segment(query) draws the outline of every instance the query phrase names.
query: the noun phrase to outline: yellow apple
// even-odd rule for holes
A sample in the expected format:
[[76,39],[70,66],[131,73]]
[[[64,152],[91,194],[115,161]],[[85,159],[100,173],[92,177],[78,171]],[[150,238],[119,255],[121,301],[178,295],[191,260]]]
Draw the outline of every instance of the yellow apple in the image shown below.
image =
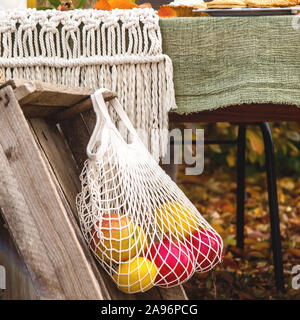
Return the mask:
[[186,206],[179,202],[168,202],[159,207],[155,212],[156,220],[161,231],[163,233],[176,236],[176,235],[181,239],[191,234],[195,231],[199,229],[199,224],[198,219],[195,212],[190,208]]
[[126,293],[143,292],[153,287],[158,270],[155,264],[148,259],[143,257],[135,257],[135,258],[126,262],[121,263],[117,268],[113,276],[113,278],[117,285],[120,290]]
[[[147,238],[143,230],[128,217],[127,216],[114,213],[103,215],[101,225],[99,228],[99,220],[91,227],[91,235],[90,246],[94,253],[101,259],[109,263],[111,261],[117,263],[131,259],[144,250],[147,245]],[[103,242],[98,238],[102,236]]]

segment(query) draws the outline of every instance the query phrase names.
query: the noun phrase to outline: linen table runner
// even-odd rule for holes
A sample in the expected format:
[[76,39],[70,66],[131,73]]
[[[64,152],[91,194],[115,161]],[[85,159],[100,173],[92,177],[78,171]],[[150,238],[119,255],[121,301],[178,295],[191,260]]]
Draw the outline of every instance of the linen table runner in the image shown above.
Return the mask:
[[177,108],[174,112],[182,114],[207,110],[213,110],[218,108],[246,103],[263,103],[286,104],[300,106],[300,16],[256,16],[251,17],[212,17],[190,18],[171,18],[159,19],[163,42],[163,52],[169,56],[172,60],[174,71],[174,80]]

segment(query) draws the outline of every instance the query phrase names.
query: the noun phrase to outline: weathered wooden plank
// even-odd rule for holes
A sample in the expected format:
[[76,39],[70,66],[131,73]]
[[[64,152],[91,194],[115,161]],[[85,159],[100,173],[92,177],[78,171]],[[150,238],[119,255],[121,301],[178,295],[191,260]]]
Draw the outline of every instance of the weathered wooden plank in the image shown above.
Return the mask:
[[89,97],[93,93],[93,89],[74,87],[57,84],[48,83],[44,82],[19,79],[13,79],[14,84],[13,87],[15,86],[14,91],[15,95],[21,106],[28,104],[46,106],[60,106],[65,107],[72,106],[77,103]]
[[79,114],[83,112],[92,108],[92,103],[90,98],[88,98],[69,108],[65,109],[62,111],[58,112],[51,117],[51,120],[55,123],[57,123],[62,120],[74,117],[74,116]]
[[0,124],[1,131],[0,140],[3,149],[6,153],[10,153],[10,166],[16,178],[31,213],[36,223],[36,227],[43,242],[47,250],[47,254],[55,267],[56,274],[63,289],[67,299],[103,299],[105,294],[101,289],[93,273],[90,265],[86,259],[84,253],[73,229],[70,220],[53,182],[49,173],[46,165],[31,133],[30,129],[14,95],[11,87],[6,87],[1,90],[0,95],[1,102],[0,107],[1,111]]
[[87,110],[86,111],[82,113],[82,117],[84,120],[84,122],[89,133],[89,135],[91,135],[94,129],[96,122],[96,115],[92,107],[91,109]]
[[[75,204],[75,199],[78,192],[79,179],[76,173],[76,168],[75,168],[69,172],[72,177],[71,182],[70,180],[60,176],[61,172],[59,166],[61,161],[54,159],[56,154],[59,158],[58,151],[56,148],[56,144],[51,143],[51,148],[45,148],[43,149],[41,143],[40,145],[38,141],[37,142],[43,150],[41,151],[45,158],[45,163],[46,163],[50,174],[62,201],[67,213],[71,223],[74,231],[84,253],[87,260],[90,264],[94,274],[102,290],[103,294],[103,299],[111,299],[111,296],[109,287],[105,285],[106,277],[107,276],[105,272],[101,271],[97,265],[87,245],[79,227],[78,220],[78,215]],[[66,166],[75,166],[75,162],[70,161],[66,161]],[[75,188],[69,188],[72,181],[76,184]],[[51,141],[51,128],[48,132],[47,136]],[[67,200],[65,195],[64,190],[67,190],[68,198]],[[53,140],[58,140],[57,135]],[[59,168],[59,172],[55,171]],[[39,138],[37,136],[37,141]],[[68,153],[68,158],[70,155]],[[50,163],[50,159],[52,160]],[[42,119],[39,120],[43,121]],[[51,162],[54,161],[55,163]]]
[[86,147],[89,141],[90,135],[81,114],[79,114],[71,118],[66,119],[60,122],[59,125],[65,137],[75,159],[80,173],[87,158],[86,151]]
[[[88,111],[93,109],[92,103],[90,97],[86,99],[85,99],[71,107],[57,113],[52,117],[51,116],[52,121],[57,122],[61,121],[61,120],[73,117],[76,115],[80,113],[84,114]],[[105,101],[108,101],[117,95],[114,93],[111,94],[104,91],[103,96]]]
[[23,105],[22,108],[24,114],[26,118],[45,118],[54,115],[60,111],[66,109],[61,106],[44,106],[27,104],[25,105]]
[[0,210],[0,266],[3,266],[5,269],[5,279],[6,289],[1,293],[0,289],[0,299],[9,300],[37,300],[41,298],[37,293],[28,270],[13,241],[11,235],[8,230],[2,216],[1,209]]
[[38,118],[34,119],[29,119],[29,123],[30,123],[36,136],[37,143],[39,144],[45,155],[54,173],[73,212],[76,213],[75,197],[79,192],[81,187],[79,179],[79,171],[70,150],[64,140],[56,125],[52,123],[47,123],[43,118]]
[[[7,157],[14,161],[14,149],[6,149],[6,156],[0,143],[0,174],[1,178],[0,191],[0,207],[11,234],[19,251],[22,255],[25,263],[29,271],[38,294],[41,299],[64,299],[65,295],[56,274],[56,270],[48,256],[46,249],[38,230],[33,216],[19,187],[18,182],[14,176],[10,167]],[[20,292],[14,292],[10,295],[21,295]],[[9,271],[14,273],[15,269]],[[9,285],[13,285],[12,281]]]

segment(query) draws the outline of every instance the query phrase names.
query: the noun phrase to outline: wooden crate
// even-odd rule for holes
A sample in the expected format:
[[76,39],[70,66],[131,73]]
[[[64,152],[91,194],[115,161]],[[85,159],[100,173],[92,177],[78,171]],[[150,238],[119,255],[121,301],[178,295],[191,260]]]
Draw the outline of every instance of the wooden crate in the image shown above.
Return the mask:
[[0,190],[0,264],[6,268],[7,288],[1,296],[6,299],[187,299],[182,286],[166,289],[155,287],[144,293],[129,295],[118,290],[113,282],[92,255],[80,231],[75,203],[75,198],[80,190],[79,174],[86,158],[86,146],[95,123],[95,116],[90,99],[91,89],[75,88],[32,81],[14,80],[0,86],[0,173],[1,177]]

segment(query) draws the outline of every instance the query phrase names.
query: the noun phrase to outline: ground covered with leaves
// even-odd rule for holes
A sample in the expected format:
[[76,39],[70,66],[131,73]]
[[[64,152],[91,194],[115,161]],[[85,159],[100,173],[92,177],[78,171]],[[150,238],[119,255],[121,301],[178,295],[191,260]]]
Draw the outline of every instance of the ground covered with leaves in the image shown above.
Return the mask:
[[300,177],[278,177],[278,189],[281,232],[285,282],[285,293],[278,293],[275,287],[271,246],[268,201],[265,173],[261,172],[252,173],[247,177],[245,211],[245,247],[243,252],[236,248],[235,225],[236,195],[236,176],[234,170],[222,167],[211,169],[205,169],[203,174],[199,176],[185,176],[185,168],[182,164],[178,169],[177,183],[195,205],[202,214],[222,237],[224,242],[224,259],[213,271],[201,274],[195,274],[184,286],[190,299],[300,299],[300,289],[296,290],[292,288],[292,267],[300,264]]

